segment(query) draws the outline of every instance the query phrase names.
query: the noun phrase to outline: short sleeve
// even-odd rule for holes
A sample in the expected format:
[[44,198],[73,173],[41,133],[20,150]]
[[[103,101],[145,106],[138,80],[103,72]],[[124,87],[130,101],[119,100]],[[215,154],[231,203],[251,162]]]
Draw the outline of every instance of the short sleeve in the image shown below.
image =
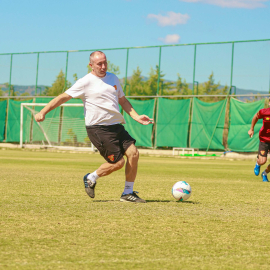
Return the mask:
[[118,91],[118,98],[120,98],[124,96],[125,96],[125,95],[121,86],[119,79],[117,78],[116,82]]
[[82,79],[84,78],[80,79],[71,87],[67,90],[64,92],[74,98],[80,97],[84,95],[84,92],[85,80]]
[[263,109],[259,110],[259,112],[257,114],[258,118],[260,119],[264,117],[264,109]]

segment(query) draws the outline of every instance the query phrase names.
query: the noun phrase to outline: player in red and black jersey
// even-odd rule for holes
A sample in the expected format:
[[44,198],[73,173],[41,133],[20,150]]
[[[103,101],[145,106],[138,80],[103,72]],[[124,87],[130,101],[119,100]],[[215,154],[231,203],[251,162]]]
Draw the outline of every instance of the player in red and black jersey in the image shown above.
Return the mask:
[[[260,172],[260,166],[264,165],[266,163],[267,159],[267,155],[270,150],[270,108],[265,108],[267,109],[262,109],[257,113],[253,117],[250,130],[248,132],[249,136],[252,137],[254,133],[254,127],[258,120],[259,119],[263,119],[263,125],[260,130],[259,133],[259,138],[260,142],[259,145],[259,149],[257,158],[257,162],[255,166],[254,171],[255,175],[258,176]],[[261,176],[263,181],[265,182],[269,182],[267,176],[267,175],[270,171],[270,163],[262,173]],[[270,98],[269,100],[269,106],[270,104]]]

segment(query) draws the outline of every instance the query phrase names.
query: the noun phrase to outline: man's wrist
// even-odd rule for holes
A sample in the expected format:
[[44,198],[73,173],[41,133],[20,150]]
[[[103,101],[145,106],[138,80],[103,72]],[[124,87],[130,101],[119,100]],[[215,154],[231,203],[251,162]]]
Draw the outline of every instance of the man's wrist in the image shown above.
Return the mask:
[[47,114],[41,110],[42,111],[38,112],[44,116]]
[[132,115],[131,117],[136,121],[138,121],[139,117],[139,115]]

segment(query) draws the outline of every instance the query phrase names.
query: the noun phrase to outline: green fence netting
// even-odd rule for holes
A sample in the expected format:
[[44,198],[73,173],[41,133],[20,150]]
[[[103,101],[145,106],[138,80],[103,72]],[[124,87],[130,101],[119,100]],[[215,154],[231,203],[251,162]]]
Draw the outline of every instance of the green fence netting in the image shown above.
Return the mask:
[[156,128],[156,146],[159,147],[183,147],[183,148],[187,147],[188,132],[190,109],[190,103],[191,105],[190,99],[184,100],[173,100],[169,99],[159,98],[157,107]]
[[[20,140],[20,127],[21,103],[32,103],[33,101],[34,100],[19,101],[9,100],[8,109],[7,121],[7,125],[6,142],[19,142]],[[23,140],[26,141],[30,141],[31,118],[31,114],[32,115],[30,111],[26,111],[24,114],[23,120],[25,124],[24,130],[23,133]]]
[[[79,146],[91,146],[85,128],[84,115],[84,111],[83,107],[59,107],[48,113],[44,122],[40,123],[42,130],[34,119],[34,114],[42,109],[44,106],[35,106],[29,105],[29,110],[24,108],[23,131],[23,142],[38,143],[43,142],[47,145],[46,141],[49,137],[50,143],[55,144]],[[190,147],[194,148],[205,149],[209,146],[209,142],[212,139],[209,149],[214,150],[224,150],[223,141],[223,133],[225,118],[226,100],[214,103],[207,103],[194,98],[193,103],[192,116],[190,132]],[[187,147],[188,135],[188,128],[191,100],[173,100],[162,98],[157,100],[157,114],[156,119],[155,146],[160,147]],[[262,124],[261,118],[255,127],[255,133],[253,138],[249,138],[247,131],[250,129],[251,121],[255,113],[264,107],[265,100],[262,100],[250,103],[244,103],[232,98],[230,100],[230,125],[228,137],[228,149],[233,151],[244,152],[252,152],[257,151],[259,142],[258,137],[258,133]],[[0,102],[0,142],[4,140],[7,142],[20,142],[20,111],[21,103],[47,103],[52,99],[44,98],[35,98],[34,100],[18,101],[11,100]],[[125,113],[123,114],[126,121],[125,127],[132,137],[137,140],[136,146],[152,147],[152,139],[153,125],[144,126],[138,123]],[[154,115],[155,100],[140,100],[128,99],[139,114],[146,114],[152,119]],[[71,99],[68,103],[82,103],[81,99]],[[7,104],[8,105],[7,116],[6,115]],[[63,118],[60,122],[60,114]],[[7,118],[6,129],[5,128],[5,122]],[[216,126],[215,134],[213,133]]]
[[[44,121],[39,123],[39,125],[32,117],[32,126],[33,124],[32,133],[32,142],[33,144],[37,143],[40,144],[40,142],[44,142],[44,144],[48,144],[47,139],[48,138],[50,143],[55,144],[57,144],[59,140],[59,135],[60,113],[60,107],[57,107],[57,108],[53,110],[47,114]],[[53,99],[51,98],[46,98],[41,97],[35,99],[35,103],[48,103]],[[40,111],[40,110],[44,108],[44,106],[34,106],[36,107],[32,108],[35,112],[36,113]]]
[[[125,128],[134,139],[136,139],[136,146],[152,147],[152,139],[151,141],[153,124],[147,125],[142,125],[137,122],[124,112],[124,117],[126,121]],[[128,99],[136,111],[139,115],[145,114],[151,118],[153,118],[154,112],[154,105],[155,101],[154,99],[141,101],[141,100]]]
[[[84,107],[80,107],[63,107],[61,137],[61,141],[63,145],[82,146],[89,146],[90,144],[86,130],[85,125],[84,111]],[[72,99],[67,102],[68,103],[79,103],[83,104],[82,100],[80,99]]]
[[265,100],[261,100],[251,103],[244,103],[234,99],[231,99],[230,104],[230,125],[228,139],[228,148],[233,151],[242,152],[249,152],[258,151],[259,141],[258,137],[259,131],[262,125],[262,119],[259,119],[254,129],[254,135],[251,139],[248,134],[248,130],[250,129],[252,119],[256,112],[263,108],[264,108],[264,104]]
[[4,139],[5,128],[6,116],[7,102],[5,99],[4,101],[0,101],[0,141],[1,143]]
[[[214,150],[224,150],[223,141],[223,133],[225,118],[226,100],[221,101],[213,103],[209,103],[201,101],[195,97],[193,100],[192,118],[191,123],[190,146],[191,148],[207,149],[208,148]],[[211,143],[209,147],[210,140]]]

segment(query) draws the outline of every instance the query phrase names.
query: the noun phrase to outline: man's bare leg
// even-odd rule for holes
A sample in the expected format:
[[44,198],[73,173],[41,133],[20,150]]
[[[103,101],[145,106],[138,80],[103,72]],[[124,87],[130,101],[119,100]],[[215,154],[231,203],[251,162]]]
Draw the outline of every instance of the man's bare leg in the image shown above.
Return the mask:
[[125,162],[124,158],[122,158],[122,159],[115,163],[108,163],[108,162],[101,165],[96,171],[97,175],[100,177],[106,176],[110,174],[115,171],[119,170],[120,169],[124,166]]
[[126,202],[145,203],[146,201],[138,197],[137,192],[134,192],[133,189],[134,182],[136,178],[138,165],[139,156],[139,152],[135,146],[133,143],[127,150],[125,154],[127,158],[125,170],[126,179],[125,184],[125,188],[123,193],[119,201]]
[[85,190],[88,195],[92,198],[96,197],[95,196],[95,192],[94,192],[96,184],[96,180],[100,177],[106,176],[110,174],[115,171],[119,170],[120,169],[124,166],[125,162],[124,158],[122,158],[122,159],[115,163],[108,163],[108,162],[101,165],[95,172],[86,174],[83,179],[85,186]]
[[[255,175],[259,175],[260,170],[260,166],[264,165],[266,163],[267,159],[267,157],[265,157],[258,155],[257,162],[255,166],[254,171]],[[270,169],[270,165],[268,165],[266,169],[263,171],[261,175],[263,182],[269,182],[267,176],[268,172],[269,174]]]
[[123,194],[129,194],[133,193],[133,189],[134,183],[137,173],[138,163],[139,157],[139,153],[137,149],[133,143],[132,145],[128,146],[130,147],[126,150],[125,154],[127,158],[125,170],[125,188]]
[[133,143],[127,150],[125,153],[127,160],[125,169],[126,181],[129,182],[134,182],[137,174],[138,163],[139,157],[139,152]]
[[267,157],[264,157],[260,155],[258,155],[257,162],[258,165],[261,166],[265,164],[267,160]]
[[266,163],[267,159],[267,157],[264,157],[260,155],[257,156],[257,161],[255,166],[254,169],[254,173],[257,177],[260,173],[260,167]]

